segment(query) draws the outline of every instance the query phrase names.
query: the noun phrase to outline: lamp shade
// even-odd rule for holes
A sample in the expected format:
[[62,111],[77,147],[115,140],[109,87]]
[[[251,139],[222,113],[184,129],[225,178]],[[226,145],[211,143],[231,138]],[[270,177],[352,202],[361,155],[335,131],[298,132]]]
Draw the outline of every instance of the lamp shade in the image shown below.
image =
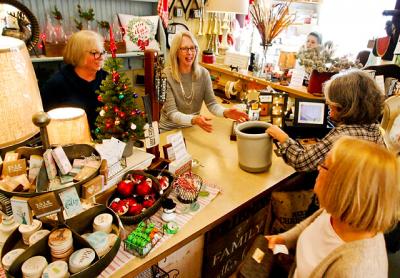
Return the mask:
[[48,137],[50,145],[57,145],[80,144],[88,144],[92,141],[87,117],[85,111],[80,108],[66,107],[62,107],[51,110],[47,112],[50,119],[50,122],[47,128]]
[[39,132],[39,128],[34,125],[32,121],[32,116],[36,113],[43,110],[41,98],[36,77],[28,51],[24,42],[18,39],[4,36],[0,36],[0,120],[0,148],[8,147],[25,141]]
[[206,8],[207,12],[220,12],[227,13],[244,14],[248,14],[249,2],[249,0],[229,0],[231,1],[223,0],[209,0],[206,5]]

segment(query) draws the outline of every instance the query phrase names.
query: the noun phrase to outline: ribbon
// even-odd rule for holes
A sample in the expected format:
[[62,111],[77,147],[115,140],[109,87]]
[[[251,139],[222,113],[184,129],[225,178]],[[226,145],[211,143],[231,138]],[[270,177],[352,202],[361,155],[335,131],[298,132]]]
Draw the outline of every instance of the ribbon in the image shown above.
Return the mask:
[[144,51],[146,46],[150,45],[149,44],[149,39],[144,40],[138,39],[138,40],[137,44],[142,51]]
[[116,58],[116,52],[117,48],[115,42],[112,29],[111,25],[109,29],[110,35],[110,51],[112,55],[112,58]]

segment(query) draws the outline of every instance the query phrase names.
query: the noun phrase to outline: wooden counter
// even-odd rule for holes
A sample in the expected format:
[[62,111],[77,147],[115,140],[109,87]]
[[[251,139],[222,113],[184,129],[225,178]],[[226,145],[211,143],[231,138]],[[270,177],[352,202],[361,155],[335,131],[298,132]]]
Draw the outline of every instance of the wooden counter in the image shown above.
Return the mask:
[[218,84],[220,88],[224,89],[226,81],[235,81],[240,79],[246,84],[248,89],[263,89],[269,85],[273,88],[277,90],[283,91],[288,93],[289,97],[298,98],[323,99],[322,97],[318,97],[311,94],[307,92],[307,88],[303,86],[299,87],[283,86],[278,83],[265,80],[264,78],[255,77],[252,72],[248,71],[242,71],[242,70],[238,72],[229,70],[231,69],[225,65],[213,64],[199,63],[204,67],[210,71],[210,74],[220,78]]
[[[126,264],[115,272],[111,277],[134,277],[147,268],[161,260],[173,252],[210,230],[232,214],[234,210],[241,206],[253,198],[266,191],[285,178],[294,173],[293,169],[285,164],[283,160],[273,155],[273,161],[270,170],[267,172],[256,174],[247,173],[239,168],[236,142],[230,141],[229,137],[231,130],[232,121],[226,119],[214,117],[212,122],[214,130],[212,134],[207,133],[196,126],[182,130],[185,138],[188,150],[194,159],[198,159],[202,166],[193,170],[210,183],[214,183],[220,187],[222,191],[213,201],[197,214],[175,235],[170,238],[154,251],[146,257],[142,259],[136,257],[126,262]],[[171,133],[165,133],[161,135],[161,145],[166,144],[166,135]],[[204,115],[211,115],[206,111]]]

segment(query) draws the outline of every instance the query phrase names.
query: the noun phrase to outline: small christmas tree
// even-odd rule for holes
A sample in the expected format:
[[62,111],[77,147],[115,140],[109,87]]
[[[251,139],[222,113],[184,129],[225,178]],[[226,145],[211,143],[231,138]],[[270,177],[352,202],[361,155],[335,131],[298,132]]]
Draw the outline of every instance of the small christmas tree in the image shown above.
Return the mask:
[[143,127],[145,123],[144,114],[138,107],[136,100],[138,96],[133,90],[129,80],[125,73],[119,71],[122,67],[122,59],[116,58],[114,54],[113,57],[105,61],[104,69],[110,74],[103,80],[99,90],[95,91],[98,95],[98,100],[104,104],[103,106],[98,108],[99,114],[95,122],[97,127],[95,130],[95,134],[98,141],[99,141],[113,137],[125,142],[132,140],[134,141],[143,137]]

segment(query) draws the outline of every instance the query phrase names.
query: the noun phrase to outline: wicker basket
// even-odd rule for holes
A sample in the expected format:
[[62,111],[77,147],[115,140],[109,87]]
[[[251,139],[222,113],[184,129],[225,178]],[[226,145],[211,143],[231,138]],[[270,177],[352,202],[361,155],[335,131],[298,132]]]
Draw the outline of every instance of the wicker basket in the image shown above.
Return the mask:
[[44,55],[48,57],[59,57],[63,56],[63,52],[66,45],[66,43],[45,43],[44,45],[43,52],[44,50]]
[[[161,206],[163,200],[169,195],[172,190],[172,185],[174,181],[174,177],[169,171],[163,170],[162,171],[156,170],[148,170],[142,171],[132,170],[125,174],[124,179],[129,175],[137,174],[138,175],[143,175],[152,179],[154,184],[159,187],[160,187],[159,183],[156,177],[157,175],[167,176],[169,180],[169,186],[164,192],[161,196],[156,196],[156,200],[152,206],[139,214],[134,216],[127,216],[123,215],[119,216],[121,220],[124,224],[130,225],[138,223],[144,219],[150,217],[158,211]],[[110,206],[111,202],[116,198],[119,197],[117,191],[114,192],[107,201],[107,206]]]
[[[121,41],[119,42],[115,42],[116,48],[117,46],[116,53],[126,53],[126,43],[125,41]],[[105,41],[104,43],[104,47],[107,52],[110,53],[111,53],[110,50],[110,43],[109,41]]]

